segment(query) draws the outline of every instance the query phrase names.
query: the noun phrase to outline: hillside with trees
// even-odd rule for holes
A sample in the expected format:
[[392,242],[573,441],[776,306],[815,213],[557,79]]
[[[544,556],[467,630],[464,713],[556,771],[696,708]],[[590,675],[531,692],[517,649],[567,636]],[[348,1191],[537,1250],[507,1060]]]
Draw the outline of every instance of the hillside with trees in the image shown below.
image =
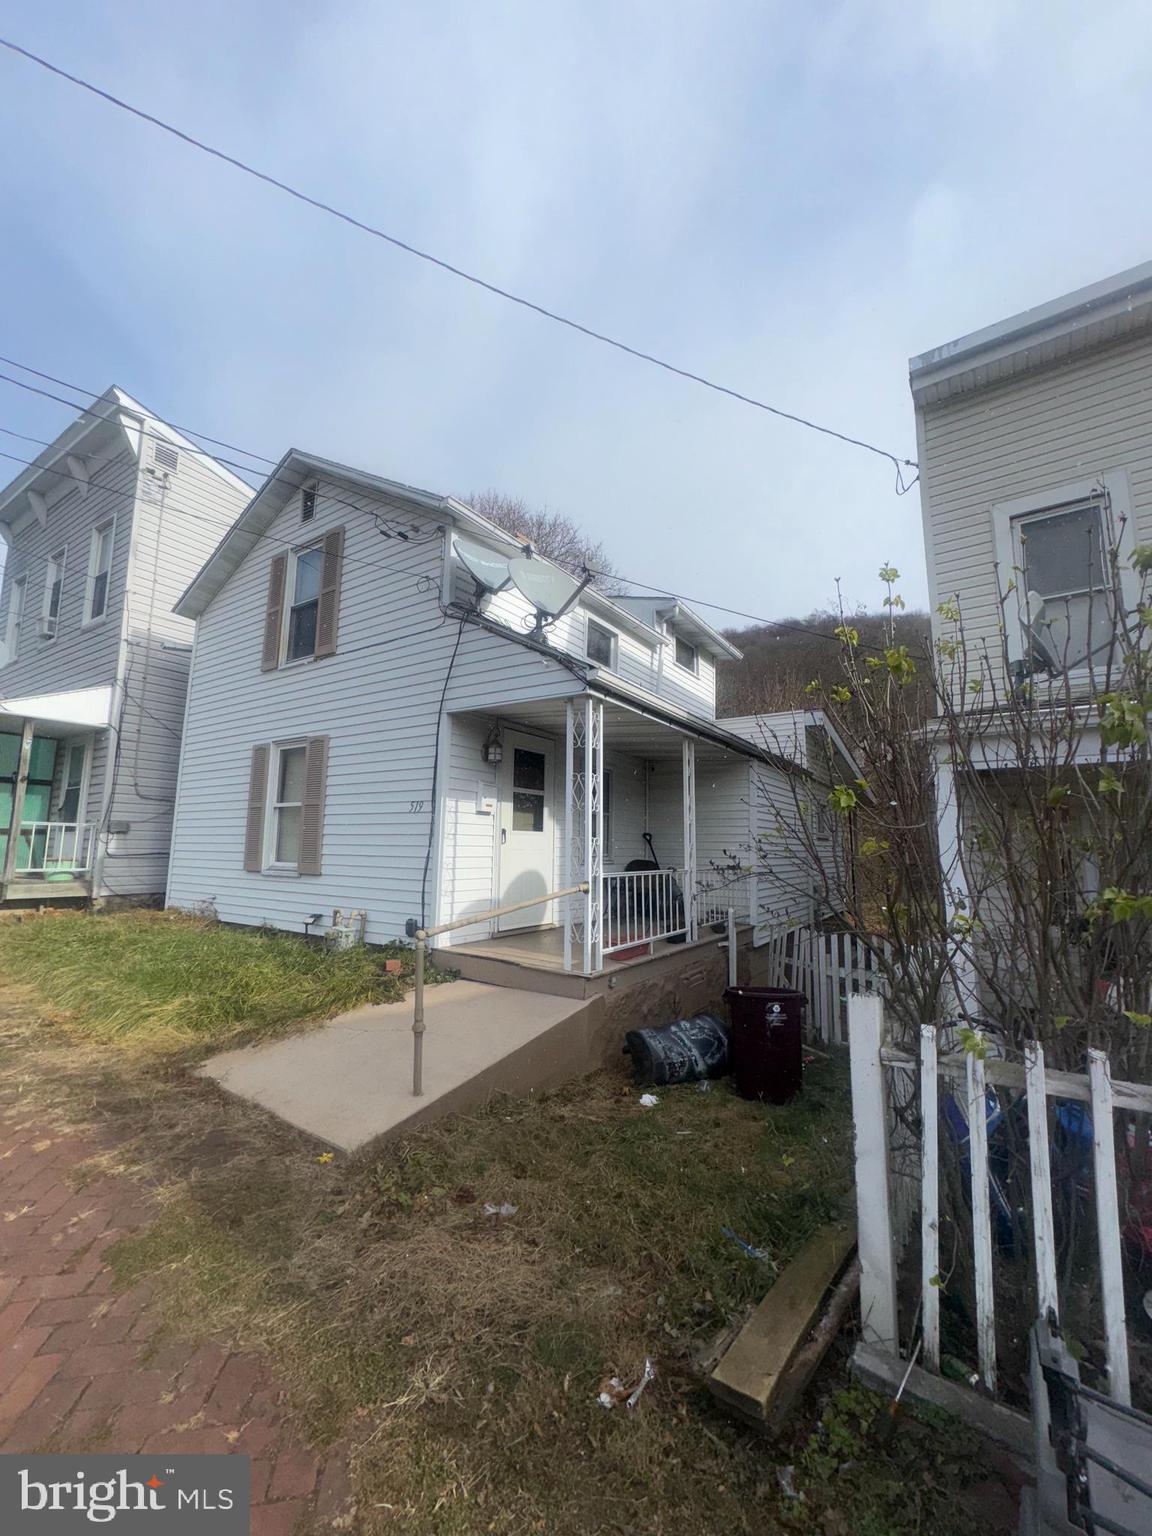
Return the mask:
[[[744,653],[741,662],[720,662],[717,679],[717,712],[719,716],[759,713],[823,705],[825,689],[843,681],[841,649],[834,633],[846,621],[858,632],[861,650],[882,649],[889,644],[905,645],[914,657],[930,653],[931,620],[924,611],[898,611],[894,614],[858,612],[843,619],[836,613],[825,609],[803,617],[780,620],[787,628],[760,625],[725,631],[726,637]],[[922,718],[928,714],[930,702],[929,668],[925,666],[918,673],[923,679],[915,712]],[[814,680],[822,684],[819,691],[808,688]]]

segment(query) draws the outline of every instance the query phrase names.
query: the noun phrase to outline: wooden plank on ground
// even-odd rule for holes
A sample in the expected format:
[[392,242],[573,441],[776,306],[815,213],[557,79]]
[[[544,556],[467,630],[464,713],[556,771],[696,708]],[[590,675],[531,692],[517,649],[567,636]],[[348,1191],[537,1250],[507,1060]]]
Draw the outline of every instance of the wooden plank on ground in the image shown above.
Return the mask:
[[855,1223],[846,1219],[822,1228],[798,1253],[760,1303],[711,1373],[708,1386],[716,1398],[746,1417],[761,1423],[768,1421],[788,1365],[817,1320],[825,1296],[852,1255],[856,1239]]

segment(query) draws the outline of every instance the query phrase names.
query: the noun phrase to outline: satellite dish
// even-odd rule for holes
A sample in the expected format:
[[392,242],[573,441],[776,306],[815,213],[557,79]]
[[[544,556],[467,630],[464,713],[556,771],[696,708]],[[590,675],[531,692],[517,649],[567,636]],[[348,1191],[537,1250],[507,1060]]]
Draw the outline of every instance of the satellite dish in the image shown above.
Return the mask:
[[542,560],[523,556],[510,559],[507,563],[508,574],[517,589],[537,611],[537,629],[547,620],[555,618],[563,612],[581,589],[581,584],[562,570]]
[[477,543],[457,538],[455,545],[456,554],[465,570],[472,576],[482,590],[495,593],[507,586],[510,578],[509,559]]
[[1055,654],[1051,636],[1052,620],[1045,615],[1045,599],[1033,590],[1026,593],[1026,621],[1024,626],[1031,653],[1027,660],[1029,672],[1046,671],[1054,674],[1060,670],[1060,663]]

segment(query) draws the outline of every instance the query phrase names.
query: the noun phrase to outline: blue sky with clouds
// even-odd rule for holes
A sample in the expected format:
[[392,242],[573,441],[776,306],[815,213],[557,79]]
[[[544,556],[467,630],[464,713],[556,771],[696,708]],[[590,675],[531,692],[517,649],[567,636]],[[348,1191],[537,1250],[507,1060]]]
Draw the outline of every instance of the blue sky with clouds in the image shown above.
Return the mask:
[[[905,374],[908,355],[1152,256],[1152,205],[1145,194],[1152,100],[1147,89],[1152,12],[1127,0],[1032,5],[1021,0],[857,0],[799,5],[768,0],[587,0],[280,3],[167,0],[47,0],[6,12],[1,31],[165,118],[461,266],[746,392],[913,458],[914,432]],[[599,347],[303,208],[6,54],[0,57],[1,352],[98,391],[113,380],[171,419],[275,456],[294,444],[440,491],[497,487],[573,515],[606,544],[623,573],[772,617],[803,612],[832,600],[838,576],[849,601],[875,602],[879,563],[896,562],[909,600],[925,595],[917,494],[897,499],[888,464]],[[0,426],[51,438],[69,413],[0,382]]]

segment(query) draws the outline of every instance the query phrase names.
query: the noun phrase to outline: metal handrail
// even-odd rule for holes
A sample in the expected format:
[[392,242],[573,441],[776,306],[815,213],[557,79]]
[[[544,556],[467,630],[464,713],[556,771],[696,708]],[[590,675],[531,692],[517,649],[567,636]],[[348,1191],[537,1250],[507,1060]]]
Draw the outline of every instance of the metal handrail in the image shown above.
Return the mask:
[[516,912],[540,906],[561,898],[589,892],[589,883],[584,882],[550,892],[544,895],[480,912],[442,924],[415,930],[415,983],[413,1037],[413,1096],[422,1096],[423,1035],[425,1031],[424,1014],[424,991],[426,956],[426,941],[430,938],[461,928]]

